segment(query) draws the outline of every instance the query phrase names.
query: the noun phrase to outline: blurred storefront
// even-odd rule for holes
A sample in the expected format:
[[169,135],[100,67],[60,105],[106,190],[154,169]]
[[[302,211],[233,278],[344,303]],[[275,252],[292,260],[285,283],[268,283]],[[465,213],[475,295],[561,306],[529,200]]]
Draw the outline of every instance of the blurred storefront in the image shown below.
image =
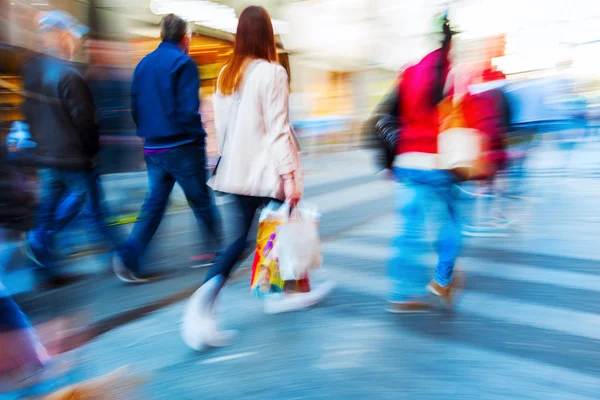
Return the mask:
[[[453,24],[461,31],[456,40],[459,58],[463,62],[482,62],[486,81],[506,76],[512,80],[523,80],[555,70],[557,65],[568,65],[570,73],[589,82],[599,81],[598,54],[600,11],[593,0],[578,0],[549,6],[542,0],[524,2],[516,0],[425,0],[418,2],[407,0],[263,0],[259,1],[243,0],[47,0],[32,7],[29,0],[0,0],[2,6],[0,40],[9,50],[2,53],[2,73],[6,80],[18,84],[18,65],[30,50],[36,50],[35,19],[37,13],[56,8],[68,11],[92,28],[90,40],[78,60],[88,62],[96,75],[109,71],[127,81],[136,62],[158,44],[160,19],[164,13],[175,12],[192,22],[194,33],[191,56],[198,62],[202,84],[202,110],[209,136],[209,151],[214,149],[211,101],[216,76],[230,53],[238,15],[244,7],[256,3],[264,5],[271,13],[278,40],[286,51],[281,56],[288,59],[291,71],[291,118],[301,135],[324,138],[324,142],[350,143],[356,128],[390,86],[399,69],[419,59],[439,44],[440,35],[433,33],[433,16],[448,7]],[[104,131],[105,146],[139,146],[130,120],[120,130],[114,125]],[[116,120],[128,113],[124,82],[118,96],[119,102],[105,107],[105,115]],[[1,95],[3,121],[18,118],[18,97]],[[127,169],[134,168],[130,160],[135,157],[123,156]]]

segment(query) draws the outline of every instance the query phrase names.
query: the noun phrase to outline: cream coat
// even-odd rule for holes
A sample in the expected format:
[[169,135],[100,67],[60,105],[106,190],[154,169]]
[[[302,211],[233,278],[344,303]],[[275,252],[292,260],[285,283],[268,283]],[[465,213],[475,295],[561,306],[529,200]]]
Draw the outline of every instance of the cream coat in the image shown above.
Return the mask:
[[227,193],[261,197],[267,197],[284,200],[283,181],[280,176],[294,172],[297,187],[302,188],[302,174],[300,166],[299,143],[289,123],[289,90],[288,77],[284,68],[277,64],[259,60],[246,68],[247,75],[240,87],[240,93],[227,96],[218,91],[213,95],[214,115],[219,154],[221,157],[216,174],[211,179],[209,184],[214,190]]

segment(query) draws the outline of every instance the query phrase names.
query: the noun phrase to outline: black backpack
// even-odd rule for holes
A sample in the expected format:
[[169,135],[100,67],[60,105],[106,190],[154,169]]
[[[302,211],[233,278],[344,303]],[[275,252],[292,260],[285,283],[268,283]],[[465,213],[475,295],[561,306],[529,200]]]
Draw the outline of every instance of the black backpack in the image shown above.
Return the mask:
[[401,132],[399,116],[399,91],[397,83],[384,97],[375,108],[370,116],[363,125],[363,130],[366,138],[368,147],[376,150],[376,163],[379,169],[391,169],[394,161],[397,146]]

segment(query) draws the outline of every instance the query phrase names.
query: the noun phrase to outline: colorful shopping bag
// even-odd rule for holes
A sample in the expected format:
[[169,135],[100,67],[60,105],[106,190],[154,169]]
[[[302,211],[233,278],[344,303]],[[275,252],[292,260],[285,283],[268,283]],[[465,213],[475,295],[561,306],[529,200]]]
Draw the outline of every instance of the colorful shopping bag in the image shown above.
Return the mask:
[[279,270],[279,261],[274,249],[277,238],[277,227],[281,224],[285,223],[289,220],[290,209],[288,204],[281,205],[272,203],[262,211],[259,220],[256,244],[256,251],[252,266],[251,283],[251,293],[255,296],[261,298],[267,295],[275,293],[279,293],[284,290],[289,291],[299,291],[304,292],[310,290],[310,284],[307,276],[295,281],[286,281],[281,278]]

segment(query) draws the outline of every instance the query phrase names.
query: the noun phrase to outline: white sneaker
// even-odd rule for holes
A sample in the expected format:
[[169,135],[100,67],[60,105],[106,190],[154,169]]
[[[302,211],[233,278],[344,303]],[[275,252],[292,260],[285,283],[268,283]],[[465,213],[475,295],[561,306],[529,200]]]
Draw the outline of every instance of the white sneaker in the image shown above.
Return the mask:
[[265,314],[275,314],[300,310],[314,306],[320,302],[332,291],[335,286],[333,282],[329,281],[305,293],[292,293],[294,294],[284,293],[270,296],[265,299],[264,310]]

